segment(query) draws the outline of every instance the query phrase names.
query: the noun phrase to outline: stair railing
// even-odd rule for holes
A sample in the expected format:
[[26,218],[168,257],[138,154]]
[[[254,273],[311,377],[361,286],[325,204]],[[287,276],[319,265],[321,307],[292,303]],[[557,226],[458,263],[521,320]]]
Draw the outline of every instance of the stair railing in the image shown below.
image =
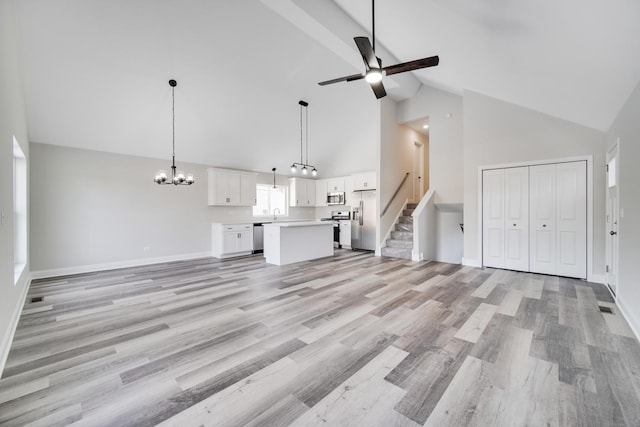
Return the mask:
[[392,196],[382,211],[380,215],[381,218],[385,215],[387,211],[397,195],[400,191],[407,180],[407,179],[410,174],[411,173],[407,172],[406,173],[404,177]]

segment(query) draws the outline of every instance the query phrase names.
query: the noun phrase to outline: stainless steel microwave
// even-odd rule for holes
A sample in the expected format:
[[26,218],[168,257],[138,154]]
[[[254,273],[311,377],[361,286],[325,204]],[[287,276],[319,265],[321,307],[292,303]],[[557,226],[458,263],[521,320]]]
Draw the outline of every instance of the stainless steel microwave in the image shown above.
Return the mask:
[[327,193],[327,205],[344,205],[345,203],[345,192],[331,192]]

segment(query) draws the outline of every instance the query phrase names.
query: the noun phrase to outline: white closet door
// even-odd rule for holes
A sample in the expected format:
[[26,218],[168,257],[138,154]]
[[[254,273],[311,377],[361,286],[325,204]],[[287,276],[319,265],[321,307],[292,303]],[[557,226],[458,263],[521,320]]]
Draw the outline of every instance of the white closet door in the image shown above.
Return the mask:
[[586,161],[558,164],[556,169],[557,189],[557,216],[556,220],[557,228],[557,267],[556,274],[563,276],[582,278],[586,278],[586,212],[587,208],[586,193]]
[[505,198],[505,255],[504,268],[529,272],[529,167],[506,168],[504,178],[505,186],[505,190],[504,194]]
[[488,267],[505,268],[504,234],[505,222],[504,208],[505,200],[505,187],[504,183],[505,173],[504,169],[497,169],[495,170],[484,170],[482,179],[483,195],[483,265]]
[[557,274],[556,249],[556,164],[542,165],[530,166],[530,271],[547,274]]

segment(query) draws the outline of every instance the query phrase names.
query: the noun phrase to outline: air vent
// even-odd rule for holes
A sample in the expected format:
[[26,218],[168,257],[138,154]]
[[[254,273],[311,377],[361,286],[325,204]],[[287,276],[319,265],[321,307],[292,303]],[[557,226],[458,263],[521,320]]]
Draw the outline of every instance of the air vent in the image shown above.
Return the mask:
[[610,307],[602,306],[597,307],[599,308],[600,312],[606,313],[613,314],[613,312],[611,308]]
[[30,302],[33,303],[42,302],[43,298],[44,297],[34,297],[32,298],[31,298]]

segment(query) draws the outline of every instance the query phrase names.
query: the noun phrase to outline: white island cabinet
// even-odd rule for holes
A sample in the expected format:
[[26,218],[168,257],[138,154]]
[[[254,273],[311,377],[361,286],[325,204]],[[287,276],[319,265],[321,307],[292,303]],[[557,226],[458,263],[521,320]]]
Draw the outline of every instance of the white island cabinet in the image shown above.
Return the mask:
[[302,222],[289,222],[264,224],[264,256],[268,264],[283,265],[330,256],[334,255],[333,238],[333,226],[331,222],[313,221],[306,221]]
[[253,250],[253,224],[248,223],[238,224],[232,224],[212,223],[212,256],[218,258],[222,258],[245,255],[251,254]]

